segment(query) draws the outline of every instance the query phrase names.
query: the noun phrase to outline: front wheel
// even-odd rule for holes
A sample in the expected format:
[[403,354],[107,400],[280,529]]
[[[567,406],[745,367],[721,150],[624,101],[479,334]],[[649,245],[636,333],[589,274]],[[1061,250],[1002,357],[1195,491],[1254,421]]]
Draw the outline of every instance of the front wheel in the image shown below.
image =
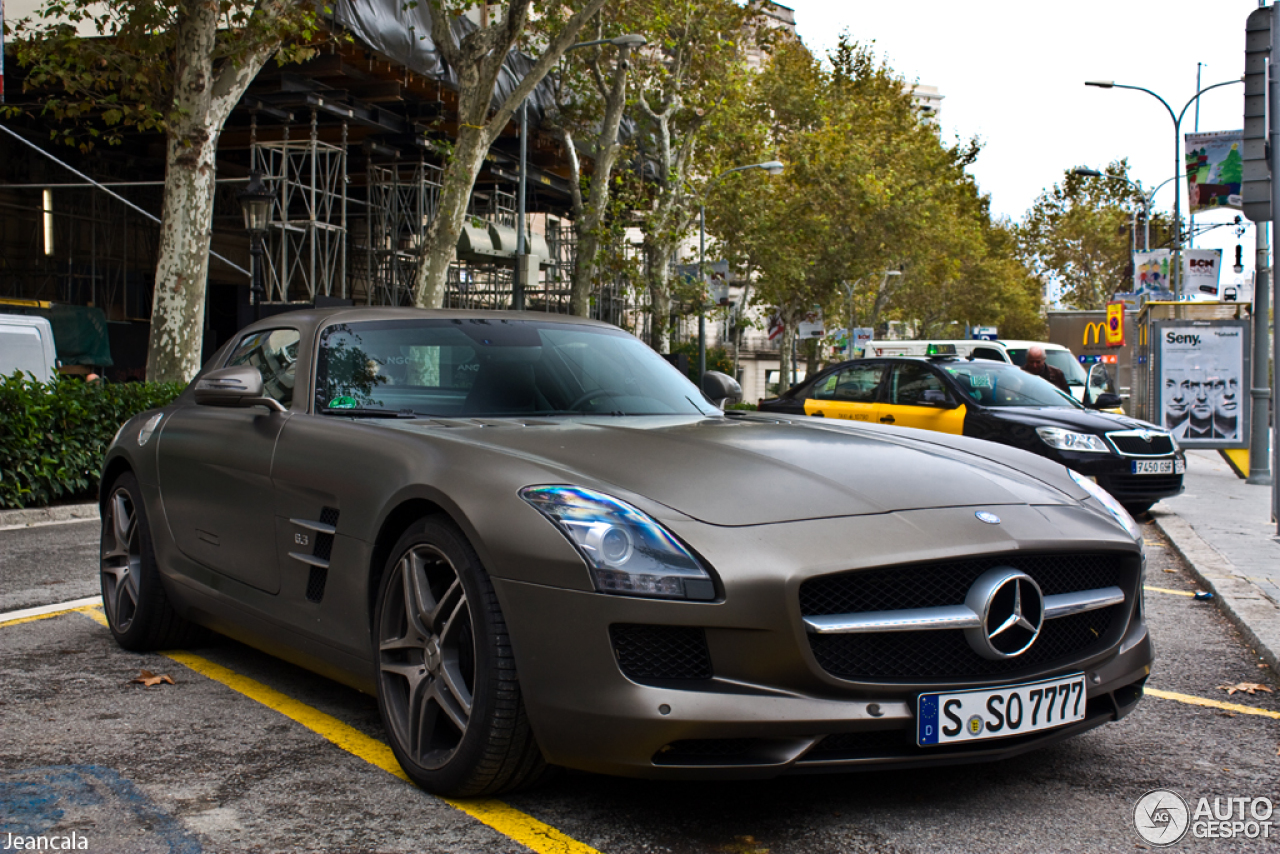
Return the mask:
[[145,651],[186,645],[197,639],[200,631],[198,627],[178,615],[169,602],[160,577],[149,526],[138,482],[132,472],[124,472],[112,483],[102,510],[100,581],[105,614],[112,634],[123,648],[134,651]]
[[407,774],[422,787],[441,796],[462,797],[496,794],[535,783],[547,769],[525,713],[507,629],[492,584],[462,532],[445,517],[429,517],[413,525],[398,541],[382,576],[375,611],[378,704],[395,755]]

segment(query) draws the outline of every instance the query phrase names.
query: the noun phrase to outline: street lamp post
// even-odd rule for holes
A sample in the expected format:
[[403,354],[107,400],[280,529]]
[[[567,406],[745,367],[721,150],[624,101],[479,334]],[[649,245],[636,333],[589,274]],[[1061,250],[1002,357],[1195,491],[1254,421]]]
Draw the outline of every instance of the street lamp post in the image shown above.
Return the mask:
[[[1242,78],[1218,83],[1198,90],[1177,114],[1166,100],[1152,90],[1141,87],[1115,83],[1114,81],[1086,81],[1086,86],[1108,89],[1113,88],[1127,89],[1144,92],[1156,98],[1166,109],[1173,122],[1175,142],[1174,150],[1175,158],[1175,175],[1179,174],[1182,169],[1180,152],[1181,148],[1180,123],[1188,108],[1197,102],[1201,95],[1216,88],[1242,82]],[[1173,247],[1175,255],[1173,275],[1176,276],[1175,297],[1180,301],[1183,296],[1183,281],[1181,273],[1181,257],[1182,235],[1180,215],[1180,184],[1175,184],[1174,229],[1174,243]]]
[[237,195],[241,205],[246,229],[250,235],[251,267],[251,279],[250,298],[254,308],[254,320],[261,319],[261,305],[265,298],[265,292],[263,284],[264,250],[264,241],[275,197],[274,191],[264,183],[261,171],[251,170],[249,184]]
[[698,297],[698,372],[699,382],[706,369],[706,337],[704,297],[707,283],[705,267],[705,197],[713,184],[729,174],[755,169],[761,169],[772,175],[779,175],[786,168],[780,161],[772,160],[728,169],[712,178],[704,189],[699,208],[699,279],[701,287]]
[[[525,293],[521,261],[526,252],[525,218],[526,213],[527,139],[528,119],[527,96],[520,104],[519,167],[516,234],[516,255],[513,273],[512,309],[521,310],[525,307]],[[628,34],[612,38],[576,43],[566,48],[565,53],[578,49],[608,44],[618,47],[620,52],[619,62],[625,62],[627,51],[647,45],[647,38],[638,34]]]

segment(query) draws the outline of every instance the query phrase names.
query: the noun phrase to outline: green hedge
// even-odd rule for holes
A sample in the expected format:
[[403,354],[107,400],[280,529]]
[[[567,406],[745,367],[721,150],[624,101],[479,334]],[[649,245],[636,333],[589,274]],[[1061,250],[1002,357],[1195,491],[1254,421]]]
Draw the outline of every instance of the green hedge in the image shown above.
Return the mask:
[[185,388],[180,383],[87,383],[76,379],[58,378],[46,385],[16,372],[12,376],[0,377],[0,508],[43,507],[55,501],[74,499],[90,500],[95,496],[104,452],[120,425],[138,412],[166,405]]

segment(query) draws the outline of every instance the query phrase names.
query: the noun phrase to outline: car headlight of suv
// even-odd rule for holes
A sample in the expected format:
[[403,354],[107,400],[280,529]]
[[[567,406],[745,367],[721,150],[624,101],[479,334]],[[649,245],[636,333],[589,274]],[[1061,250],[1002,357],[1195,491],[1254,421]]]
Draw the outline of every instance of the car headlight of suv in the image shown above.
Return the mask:
[[645,513],[623,501],[590,489],[570,486],[534,486],[521,489],[520,496],[550,520],[571,542],[587,562],[598,590],[605,593],[660,598],[707,601],[715,598],[715,583],[702,564],[671,533]]
[[1142,533],[1140,527],[1126,509],[1109,493],[1088,477],[1068,468],[1068,472],[1072,479],[1110,512],[1135,540],[1142,544]]
[[1111,453],[1109,449],[1101,437],[1091,434],[1075,432],[1055,427],[1040,427],[1035,430],[1042,440],[1051,447],[1061,450],[1098,453]]

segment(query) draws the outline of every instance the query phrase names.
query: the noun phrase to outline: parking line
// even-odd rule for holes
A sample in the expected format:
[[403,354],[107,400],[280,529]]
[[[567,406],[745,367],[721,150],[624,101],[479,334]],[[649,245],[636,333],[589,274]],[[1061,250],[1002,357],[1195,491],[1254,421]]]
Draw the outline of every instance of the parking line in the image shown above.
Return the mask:
[[1152,592],[1189,597],[1195,597],[1195,591],[1186,591],[1150,586],[1144,586],[1144,590],[1148,592]]
[[[199,656],[183,651],[168,651],[161,654],[297,722],[359,758],[407,782],[411,782],[397,761],[390,747],[332,716],[322,712],[259,682]],[[445,803],[463,812],[507,837],[541,854],[600,854],[596,850],[529,815],[493,799],[459,800],[439,798]],[[102,625],[107,626],[105,615],[98,609],[85,609],[85,613]]]
[[1245,714],[1255,715],[1280,720],[1280,712],[1263,709],[1173,692],[1165,691],[1145,686],[1144,693],[1159,698],[1200,706],[1225,710]]
[[71,601],[9,612],[0,614],[0,628],[13,625],[49,618],[76,611],[82,611],[101,606],[101,595]]

